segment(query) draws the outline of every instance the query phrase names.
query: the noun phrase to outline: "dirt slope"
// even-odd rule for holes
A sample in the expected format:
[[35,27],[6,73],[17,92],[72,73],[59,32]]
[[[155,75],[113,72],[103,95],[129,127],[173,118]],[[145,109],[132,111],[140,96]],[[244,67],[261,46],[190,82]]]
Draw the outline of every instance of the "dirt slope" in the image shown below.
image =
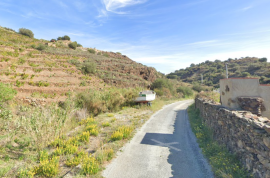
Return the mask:
[[[69,48],[60,41],[48,46],[42,50],[38,50],[35,48],[41,44],[44,45],[50,41],[34,39],[4,29],[0,27],[0,82],[11,84],[18,92],[17,98],[26,102],[36,101],[43,103],[47,101],[59,101],[64,100],[67,96],[69,91],[82,91],[89,89],[101,90],[107,87],[115,86],[118,87],[148,87],[159,75],[155,69],[138,63],[119,53],[107,52],[98,50],[94,53],[90,53],[87,48],[78,48],[75,50]],[[71,62],[72,60],[81,63],[87,60],[91,60],[95,63],[96,69],[94,73],[88,74],[83,73],[82,70]]]

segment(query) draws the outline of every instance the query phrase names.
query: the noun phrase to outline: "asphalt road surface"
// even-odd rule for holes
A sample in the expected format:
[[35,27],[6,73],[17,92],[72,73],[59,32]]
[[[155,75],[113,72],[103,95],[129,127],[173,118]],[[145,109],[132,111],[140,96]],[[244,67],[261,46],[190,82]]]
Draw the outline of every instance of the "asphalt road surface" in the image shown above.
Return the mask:
[[201,152],[196,142],[196,138],[191,130],[186,109],[194,100],[186,100],[165,106],[164,108],[153,115],[136,134],[133,139],[122,148],[122,152],[119,152],[117,158],[112,161],[103,172],[103,176],[107,178],[166,178],[170,177],[181,178],[212,178],[213,176],[211,169]]

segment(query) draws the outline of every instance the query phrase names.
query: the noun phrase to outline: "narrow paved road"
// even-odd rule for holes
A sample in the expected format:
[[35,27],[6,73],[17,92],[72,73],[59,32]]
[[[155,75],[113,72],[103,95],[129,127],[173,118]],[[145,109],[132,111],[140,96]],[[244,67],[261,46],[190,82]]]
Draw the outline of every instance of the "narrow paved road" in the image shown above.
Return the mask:
[[213,177],[210,166],[204,158],[196,142],[196,138],[192,132],[189,123],[186,108],[194,101],[191,100],[181,101],[164,107],[164,108],[153,115],[136,134],[132,140],[123,148],[123,152],[120,152],[116,159],[111,162],[103,173],[103,177],[112,178],[166,178],[170,177],[181,178],[211,178]]

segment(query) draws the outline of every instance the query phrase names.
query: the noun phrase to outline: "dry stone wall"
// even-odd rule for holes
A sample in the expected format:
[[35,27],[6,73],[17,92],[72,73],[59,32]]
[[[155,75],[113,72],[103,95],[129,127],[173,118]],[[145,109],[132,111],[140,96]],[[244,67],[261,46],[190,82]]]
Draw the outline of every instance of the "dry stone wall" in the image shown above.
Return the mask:
[[237,101],[241,109],[242,108],[244,110],[249,111],[254,114],[259,115],[257,116],[262,116],[262,111],[265,111],[265,106],[264,108],[263,102],[264,100],[262,98],[258,97],[239,97],[238,96]]
[[208,100],[200,98],[196,98],[195,103],[196,108],[198,108],[203,119],[206,125],[212,129],[214,133],[214,139],[220,143],[226,145],[229,150],[237,155],[240,159],[243,164],[249,171],[253,173],[255,178],[270,178],[270,120],[265,117],[260,117],[251,113],[247,111],[241,111],[231,110],[220,105],[215,104]]

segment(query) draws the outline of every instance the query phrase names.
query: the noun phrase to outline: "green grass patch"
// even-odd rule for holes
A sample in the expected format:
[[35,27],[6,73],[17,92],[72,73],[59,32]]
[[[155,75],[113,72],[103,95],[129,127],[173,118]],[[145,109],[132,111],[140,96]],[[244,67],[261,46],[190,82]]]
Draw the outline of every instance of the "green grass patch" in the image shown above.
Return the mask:
[[194,104],[188,108],[188,113],[191,126],[192,130],[196,136],[197,137],[197,141],[204,155],[208,160],[209,164],[212,166],[212,170],[217,178],[245,178],[252,177],[252,175],[249,175],[248,171],[242,167],[242,166],[239,160],[236,155],[231,154],[224,145],[220,145],[215,141],[213,139],[213,134],[210,128],[206,126],[203,122],[202,118],[199,115],[200,112],[197,108],[196,110]]

